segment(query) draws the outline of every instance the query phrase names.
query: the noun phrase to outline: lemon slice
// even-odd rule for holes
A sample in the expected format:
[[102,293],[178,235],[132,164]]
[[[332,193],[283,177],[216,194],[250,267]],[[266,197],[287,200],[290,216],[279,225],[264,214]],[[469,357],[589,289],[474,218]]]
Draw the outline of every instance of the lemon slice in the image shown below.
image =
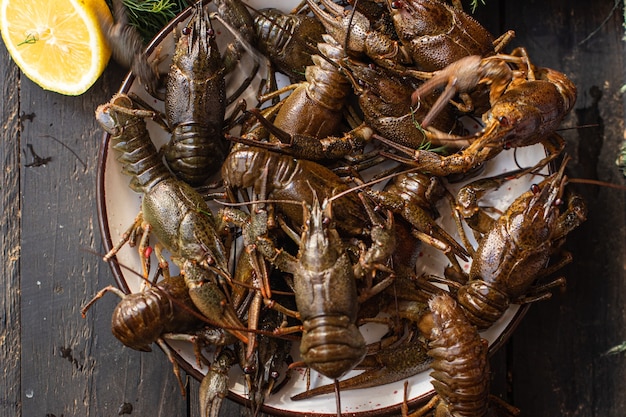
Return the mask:
[[27,77],[45,89],[68,95],[81,95],[96,81],[103,71],[109,59],[111,52],[101,28],[104,23],[112,24],[112,15],[104,0],[0,0],[0,31],[8,51],[16,63]]

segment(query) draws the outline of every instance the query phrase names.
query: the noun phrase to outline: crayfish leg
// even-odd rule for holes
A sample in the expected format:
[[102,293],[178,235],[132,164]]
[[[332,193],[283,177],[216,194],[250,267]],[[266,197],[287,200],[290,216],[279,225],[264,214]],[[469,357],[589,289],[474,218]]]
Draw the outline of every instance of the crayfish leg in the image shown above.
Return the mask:
[[182,396],[186,398],[186,387],[182,379],[179,366],[174,355],[172,351],[162,338],[157,338],[156,342],[166,355],[172,364],[173,368],[173,372],[176,377],[180,387]]
[[490,398],[490,410],[499,410],[495,415],[502,416],[511,417],[515,417],[520,416],[521,410],[509,404],[505,401],[495,395],[490,395],[489,400]]
[[98,292],[81,310],[81,314],[84,319],[87,312],[95,302],[104,296],[107,292],[111,292],[117,295],[122,300],[126,295],[125,293],[116,287],[110,285],[105,287]]
[[439,400],[439,396],[435,395],[423,406],[413,412],[409,414],[408,403],[408,381],[405,381],[404,386],[404,399],[401,408],[402,417],[421,417],[432,411]]
[[124,245],[128,242],[131,247],[135,245],[135,240],[137,232],[141,229],[141,227],[143,220],[143,213],[140,211],[129,228],[124,232],[118,242],[103,258],[104,261],[107,262],[114,256],[115,256]]
[[150,258],[151,251],[149,245],[149,241],[150,233],[152,229],[152,225],[145,223],[147,224],[142,224],[143,233],[141,237],[140,242],[138,246],[138,251],[142,266],[143,277],[148,279],[151,265]]
[[530,288],[526,295],[513,301],[517,304],[526,304],[545,300],[550,299],[552,295],[551,290],[556,287],[565,288],[566,284],[566,281],[564,277],[560,277],[552,281],[542,285],[536,285]]
[[558,133],[553,133],[539,142],[544,146],[546,153],[546,157],[539,161],[532,169],[528,169],[527,172],[534,172],[540,168],[545,166],[549,163],[553,161],[560,156],[565,148],[565,141]]
[[511,40],[516,36],[515,31],[511,30],[508,30],[508,31],[501,35],[496,39],[495,39],[493,43],[495,52],[498,53],[503,50],[505,46],[509,44]]
[[158,260],[158,266],[164,279],[169,279],[170,275],[169,264],[162,253],[164,248],[161,242],[156,243],[154,248],[155,254]]

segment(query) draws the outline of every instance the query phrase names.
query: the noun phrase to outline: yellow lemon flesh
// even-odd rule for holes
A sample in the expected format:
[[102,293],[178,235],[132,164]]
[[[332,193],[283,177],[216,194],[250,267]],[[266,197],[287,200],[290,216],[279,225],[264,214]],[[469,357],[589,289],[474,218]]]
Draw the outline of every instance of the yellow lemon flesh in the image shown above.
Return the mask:
[[68,95],[80,95],[92,86],[103,71],[110,57],[111,52],[102,30],[103,24],[112,24],[112,16],[104,0],[0,0],[0,31],[8,51],[16,63],[27,77],[45,89]]

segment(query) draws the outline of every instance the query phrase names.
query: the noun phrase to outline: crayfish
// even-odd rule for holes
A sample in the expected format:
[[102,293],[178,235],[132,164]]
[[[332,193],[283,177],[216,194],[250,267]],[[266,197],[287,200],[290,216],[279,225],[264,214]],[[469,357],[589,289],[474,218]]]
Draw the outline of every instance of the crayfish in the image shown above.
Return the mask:
[[[557,157],[564,148],[564,141],[555,131],[573,106],[576,99],[576,87],[564,74],[545,68],[535,70],[529,62],[524,50],[520,49],[517,53],[522,56],[494,56],[486,58],[471,56],[460,60],[434,74],[433,78],[414,93],[414,97],[418,98],[434,89],[439,83],[448,85],[442,96],[449,98],[452,91],[466,91],[482,83],[490,84],[490,109],[482,117],[485,127],[475,134],[461,139],[468,140],[472,143],[460,152],[448,156],[444,156],[425,150],[414,150],[383,139],[386,144],[412,156],[412,158],[397,158],[422,170],[440,176],[466,172],[480,164],[494,157],[503,150],[542,143],[550,154],[537,165],[543,165]],[[429,121],[439,109],[436,104],[424,120]],[[511,70],[506,64],[510,59],[518,65],[517,71]]]
[[118,159],[123,165],[123,172],[131,177],[130,187],[143,195],[141,211],[120,242],[104,258],[109,260],[138,230],[142,230],[139,251],[145,278],[149,272],[149,260],[146,250],[150,233],[156,235],[159,247],[167,249],[181,269],[193,300],[200,311],[225,328],[229,328],[238,337],[247,343],[247,336],[239,331],[243,326],[230,304],[225,303],[226,297],[217,280],[218,276],[230,279],[225,248],[216,231],[211,213],[203,198],[189,185],[175,178],[165,167],[152,143],[143,118],[155,116],[153,112],[136,109],[128,96],[120,94],[96,110],[96,118],[103,128],[110,133],[113,146],[120,154]]

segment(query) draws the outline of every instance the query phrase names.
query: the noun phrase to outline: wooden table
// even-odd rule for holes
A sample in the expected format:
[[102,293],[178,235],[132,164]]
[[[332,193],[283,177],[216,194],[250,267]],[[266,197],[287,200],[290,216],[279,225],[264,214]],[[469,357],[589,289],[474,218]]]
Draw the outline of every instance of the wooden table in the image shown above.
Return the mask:
[[[103,250],[96,214],[95,188],[97,155],[102,134],[93,117],[95,106],[109,100],[121,83],[125,71],[112,63],[90,91],[79,97],[67,97],[44,91],[23,76],[0,46],[1,114],[0,250],[0,283],[3,293],[0,316],[0,366],[5,372],[0,388],[0,416],[113,416],[127,411],[130,403],[133,416],[197,415],[197,381],[190,381],[188,398],[182,398],[165,356],[158,348],[152,353],[139,353],[123,347],[110,333],[110,316],[116,302],[115,297],[104,297],[83,320],[79,309],[99,289],[114,282],[108,265],[84,249]],[[575,255],[574,263],[563,270],[568,282],[567,290],[532,307],[507,344],[492,358],[494,392],[523,410],[523,416],[623,416],[626,411],[626,354],[606,355],[602,353],[626,340],[626,292],[624,191],[577,185],[589,200],[589,220],[569,237],[567,246]],[[624,177],[614,164],[624,133],[624,100],[620,90],[624,84],[623,4],[619,1],[548,1],[502,2],[486,0],[488,8],[481,5],[478,16],[494,34],[513,28],[518,34],[513,46],[525,45],[535,63],[567,72],[580,90],[576,109],[565,121],[564,126],[596,125],[562,132],[577,163],[571,165],[570,176],[597,177],[602,180],[624,185]],[[221,411],[224,416],[246,411],[230,400]]]

